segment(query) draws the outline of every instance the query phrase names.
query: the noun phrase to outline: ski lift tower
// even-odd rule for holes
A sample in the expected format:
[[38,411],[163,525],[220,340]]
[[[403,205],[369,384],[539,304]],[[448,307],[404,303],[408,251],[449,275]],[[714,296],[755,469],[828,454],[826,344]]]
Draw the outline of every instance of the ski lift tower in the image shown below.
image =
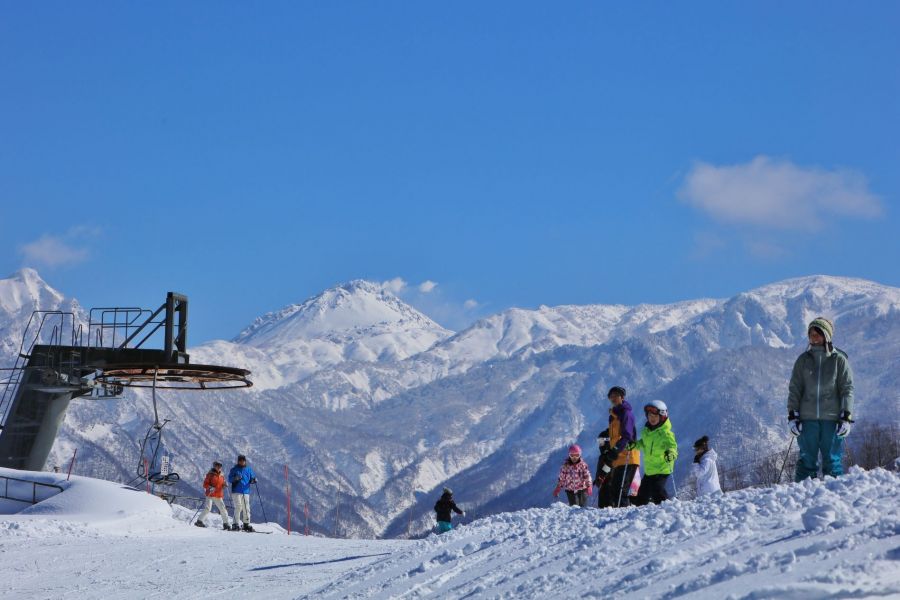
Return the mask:
[[[3,369],[10,374],[0,385],[0,466],[23,470],[42,470],[51,450],[71,400],[80,397],[108,398],[121,396],[127,387],[163,388],[185,390],[215,390],[250,387],[250,371],[241,368],[191,363],[187,353],[188,297],[169,291],[164,303],[155,310],[130,307],[96,308],[90,310],[86,332],[72,312],[34,310],[26,327],[14,367]],[[157,341],[162,337],[162,348],[145,347],[148,341]]]

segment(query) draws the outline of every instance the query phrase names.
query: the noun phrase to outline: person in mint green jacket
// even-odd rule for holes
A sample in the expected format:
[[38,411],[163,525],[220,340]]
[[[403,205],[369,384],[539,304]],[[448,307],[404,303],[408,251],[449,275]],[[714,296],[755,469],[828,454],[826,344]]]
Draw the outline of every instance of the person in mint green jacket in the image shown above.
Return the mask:
[[844,438],[849,434],[852,422],[851,415],[853,408],[853,376],[847,355],[832,345],[834,326],[827,318],[818,317],[808,324],[808,347],[795,362],[790,380],[787,406],[790,432],[797,437],[800,452],[795,475],[796,481],[818,476],[820,453],[823,475],[837,476],[843,473],[842,459]]
[[678,454],[677,445],[666,405],[662,401],[656,400],[644,406],[647,422],[641,432],[640,438],[635,442],[628,445],[627,449],[637,449],[643,452],[644,475],[641,481],[637,496],[632,500],[633,505],[641,506],[651,502],[657,504],[670,498],[665,488],[667,481],[674,469],[674,464]]

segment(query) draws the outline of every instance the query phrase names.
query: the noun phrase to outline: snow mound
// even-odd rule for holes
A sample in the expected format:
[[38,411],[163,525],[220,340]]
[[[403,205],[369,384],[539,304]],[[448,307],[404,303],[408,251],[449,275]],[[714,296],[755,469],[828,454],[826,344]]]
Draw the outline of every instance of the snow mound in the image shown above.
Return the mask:
[[100,532],[126,535],[130,534],[168,529],[181,526],[173,519],[170,506],[160,498],[121,484],[84,477],[72,476],[68,482],[64,474],[41,473],[0,468],[0,475],[62,486],[63,491],[33,505],[27,505],[15,514],[3,516],[0,522],[0,536],[39,537],[54,533]]
[[900,488],[900,478],[895,472],[853,470],[842,478],[742,491],[687,502],[673,501],[657,506],[623,509],[573,509],[563,505],[492,516],[442,536],[431,536],[387,558],[346,575],[315,593],[317,597],[436,597],[545,598],[560,594],[565,596],[667,598],[686,596],[719,598],[900,596],[900,510],[896,501]]

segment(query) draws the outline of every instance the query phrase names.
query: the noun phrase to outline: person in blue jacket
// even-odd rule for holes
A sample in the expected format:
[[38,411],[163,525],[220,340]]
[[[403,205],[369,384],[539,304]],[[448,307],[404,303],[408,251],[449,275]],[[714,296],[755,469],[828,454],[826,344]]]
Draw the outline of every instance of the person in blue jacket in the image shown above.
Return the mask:
[[[244,455],[238,455],[236,464],[229,470],[228,480],[231,484],[231,494],[234,506],[234,518],[232,526],[233,531],[243,530],[249,532],[254,531],[250,523],[251,518],[250,511],[250,493],[251,485],[256,483],[255,473]],[[242,520],[242,526],[237,525]]]

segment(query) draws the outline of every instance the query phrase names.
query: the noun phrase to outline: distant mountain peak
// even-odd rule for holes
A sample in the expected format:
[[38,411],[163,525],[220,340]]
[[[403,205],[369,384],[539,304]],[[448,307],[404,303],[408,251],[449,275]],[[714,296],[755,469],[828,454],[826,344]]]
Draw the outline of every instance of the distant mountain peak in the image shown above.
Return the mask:
[[29,267],[23,267],[18,270],[9,277],[11,279],[15,279],[23,281],[43,281],[43,280],[36,269]]
[[0,279],[0,310],[10,313],[15,313],[24,310],[28,311],[42,309],[49,310],[58,308],[65,299],[64,295],[50,286],[39,274],[34,268],[24,267],[5,279]]
[[346,335],[364,336],[367,330],[382,333],[393,328],[399,330],[422,329],[442,339],[451,333],[386,289],[381,284],[361,279],[356,279],[332,287],[298,304],[292,304],[258,318],[235,338],[235,342],[258,346],[294,340],[305,340]]

